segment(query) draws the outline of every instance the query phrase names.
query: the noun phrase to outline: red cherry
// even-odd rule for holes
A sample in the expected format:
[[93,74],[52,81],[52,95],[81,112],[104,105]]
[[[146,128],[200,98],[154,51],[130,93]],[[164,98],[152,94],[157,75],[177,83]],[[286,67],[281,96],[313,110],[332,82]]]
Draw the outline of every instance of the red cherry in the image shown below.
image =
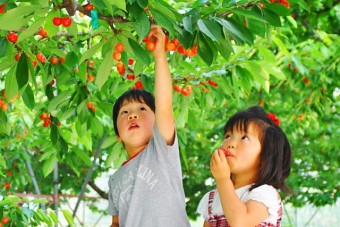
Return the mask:
[[3,225],[4,224],[8,224],[10,220],[9,219],[8,217],[3,217],[2,220]]
[[47,32],[43,29],[45,28],[41,28],[38,32],[39,35],[43,37],[46,37],[47,36]]
[[54,64],[58,64],[59,62],[59,58],[55,56],[54,55],[51,59],[51,63]]
[[121,53],[119,52],[114,52],[113,55],[113,59],[117,61],[120,61],[121,59]]
[[16,61],[18,61],[21,55],[21,53],[17,53],[14,58],[15,58]]
[[18,40],[18,36],[17,33],[13,32],[10,32],[7,36],[8,40],[13,43],[14,43]]
[[134,59],[133,58],[129,58],[128,60],[128,64],[131,65],[134,63]]
[[60,26],[62,23],[62,18],[58,17],[54,17],[53,20],[53,24],[56,26]]
[[87,108],[90,109],[94,108],[94,107],[92,102],[88,102],[87,104]]
[[36,54],[36,57],[39,62],[44,63],[46,62],[46,57],[40,52]]
[[134,80],[135,79],[135,75],[133,74],[127,74],[126,77],[128,80]]
[[146,46],[147,50],[152,51],[155,49],[155,43],[152,41],[148,41],[146,44]]
[[72,19],[69,17],[66,17],[62,18],[62,23],[64,27],[69,27],[72,23]]
[[143,89],[143,85],[141,80],[138,80],[135,84],[134,88],[139,89]]
[[117,45],[116,43],[115,50],[120,53],[124,51],[125,47],[123,43],[118,43]]

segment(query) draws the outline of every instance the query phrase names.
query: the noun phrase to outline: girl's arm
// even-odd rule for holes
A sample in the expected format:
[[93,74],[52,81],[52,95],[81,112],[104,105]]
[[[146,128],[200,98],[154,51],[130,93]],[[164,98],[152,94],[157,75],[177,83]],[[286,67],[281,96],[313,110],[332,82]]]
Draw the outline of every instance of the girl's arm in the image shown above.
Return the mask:
[[204,223],[203,227],[210,227],[210,224],[206,221],[204,221]]
[[118,216],[112,216],[112,223],[111,227],[119,227],[119,223]]
[[172,81],[166,54],[164,49],[165,45],[165,35],[161,28],[156,25],[152,25],[149,37],[155,41],[155,48],[153,52],[155,59],[155,103],[156,109],[155,113],[156,123],[159,130],[168,145],[172,144],[174,140],[175,125],[173,112],[172,107]]
[[259,202],[251,200],[244,204],[238,197],[235,191],[234,185],[230,178],[230,169],[225,156],[222,150],[218,150],[212,155],[211,162],[211,170],[216,180],[217,188],[219,193],[223,211],[230,226],[236,227],[243,226],[256,226],[269,216],[268,210],[266,206]]

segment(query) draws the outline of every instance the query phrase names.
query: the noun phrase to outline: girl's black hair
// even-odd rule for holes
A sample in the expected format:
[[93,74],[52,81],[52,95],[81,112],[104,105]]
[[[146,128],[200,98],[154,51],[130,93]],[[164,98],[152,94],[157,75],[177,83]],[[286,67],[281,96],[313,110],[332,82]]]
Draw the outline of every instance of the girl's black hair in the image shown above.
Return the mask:
[[250,123],[254,123],[259,133],[259,139],[261,143],[260,163],[259,168],[255,177],[255,183],[250,190],[262,185],[267,184],[272,186],[285,192],[290,192],[289,188],[285,184],[285,179],[289,176],[291,167],[291,150],[289,142],[285,134],[280,127],[274,124],[270,119],[262,108],[258,106],[254,106],[236,113],[226,122],[224,129],[224,134],[230,131],[237,130],[246,132]]
[[131,89],[122,94],[116,101],[113,108],[113,120],[114,130],[116,135],[119,136],[119,134],[117,126],[117,120],[119,112],[125,100],[126,101],[137,101],[141,103],[145,103],[148,107],[149,106],[152,111],[155,112],[155,101],[154,97],[151,93],[144,90],[138,89]]

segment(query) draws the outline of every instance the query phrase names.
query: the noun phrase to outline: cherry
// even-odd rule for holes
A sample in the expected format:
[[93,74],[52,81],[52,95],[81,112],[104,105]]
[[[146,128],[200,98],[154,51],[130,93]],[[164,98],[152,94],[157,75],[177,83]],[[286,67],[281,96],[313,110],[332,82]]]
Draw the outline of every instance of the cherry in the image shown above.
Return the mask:
[[135,79],[135,75],[133,74],[127,74],[126,78],[129,80],[134,80]]
[[90,3],[88,3],[84,8],[85,10],[90,11],[94,9],[94,5]]
[[92,60],[88,61],[88,66],[92,68],[94,67],[94,61],[90,61]]
[[0,7],[0,14],[4,14],[5,13],[5,9],[4,9],[6,6],[5,2],[4,4],[1,4]]
[[128,60],[128,64],[131,65],[134,63],[134,59],[133,58],[129,58]]
[[57,64],[59,63],[59,58],[55,56],[54,55],[51,59],[51,63],[56,65]]
[[147,41],[146,46],[147,50],[152,51],[155,49],[155,43],[152,41]]
[[87,108],[90,109],[92,109],[94,107],[92,102],[88,102],[87,104]]
[[44,63],[46,62],[46,57],[40,52],[36,54],[36,57],[39,62]]
[[113,59],[117,61],[120,61],[121,59],[121,53],[119,52],[114,52],[113,55]]
[[7,36],[8,40],[13,43],[17,42],[18,38],[18,37],[17,33],[13,32],[10,32]]
[[166,46],[166,50],[171,51],[175,51],[176,49],[176,45],[174,43],[170,42],[171,43],[167,43]]
[[178,53],[183,54],[185,54],[186,51],[184,47],[185,46],[179,45],[177,49]]
[[115,50],[120,53],[124,51],[125,47],[123,43],[118,43],[117,45],[116,43]]
[[47,36],[47,32],[43,29],[45,28],[41,28],[38,32],[39,35],[43,37],[46,37]]
[[144,88],[141,80],[138,80],[135,84],[133,88],[139,89],[143,89]]
[[72,19],[69,17],[66,17],[62,18],[62,23],[64,27],[69,27],[72,23]]
[[14,58],[15,58],[16,61],[18,61],[21,55],[21,53],[17,53]]
[[54,17],[53,20],[53,24],[56,26],[60,26],[62,23],[62,18],[58,17]]
[[8,217],[3,217],[2,220],[3,225],[4,224],[8,224],[10,220],[9,219]]

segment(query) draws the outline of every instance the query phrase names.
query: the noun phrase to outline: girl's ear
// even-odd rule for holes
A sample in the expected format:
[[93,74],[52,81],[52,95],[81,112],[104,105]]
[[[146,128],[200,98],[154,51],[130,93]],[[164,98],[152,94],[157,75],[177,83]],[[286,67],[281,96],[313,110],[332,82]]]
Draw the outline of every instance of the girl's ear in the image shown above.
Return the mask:
[[116,137],[117,140],[120,144],[122,141],[121,137],[117,136]]

